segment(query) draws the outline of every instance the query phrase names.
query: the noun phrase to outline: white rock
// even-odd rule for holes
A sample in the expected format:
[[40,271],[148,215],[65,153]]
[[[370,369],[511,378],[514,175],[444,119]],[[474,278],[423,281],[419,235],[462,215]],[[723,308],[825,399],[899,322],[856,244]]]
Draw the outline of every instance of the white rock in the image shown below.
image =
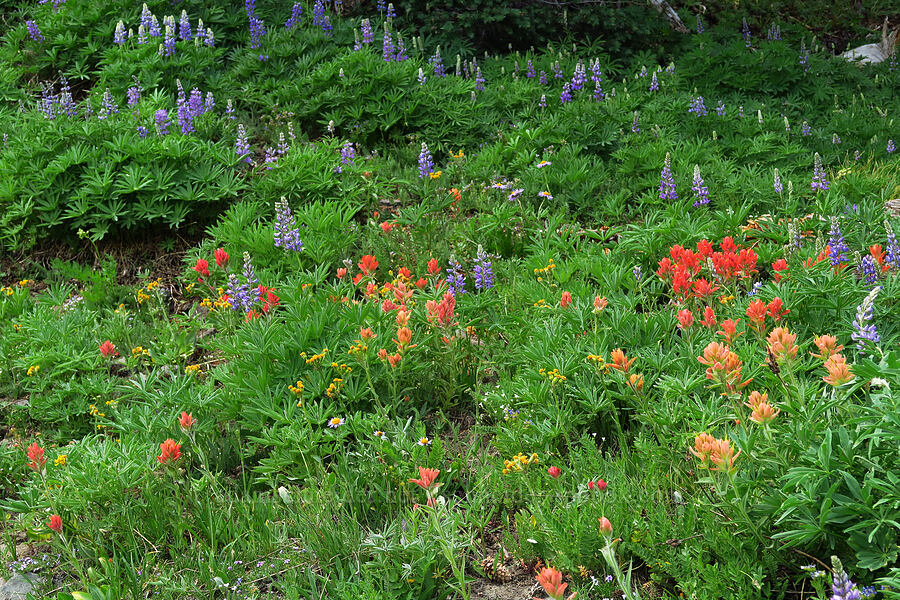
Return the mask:
[[858,61],[862,64],[878,64],[889,58],[896,45],[899,30],[889,33],[887,28],[888,22],[886,17],[882,29],[882,38],[881,42],[874,44],[867,44],[844,52],[841,57],[851,61]]
[[34,590],[34,588],[42,582],[43,578],[37,575],[29,574],[16,573],[8,580],[0,579],[0,600],[25,600],[28,594]]

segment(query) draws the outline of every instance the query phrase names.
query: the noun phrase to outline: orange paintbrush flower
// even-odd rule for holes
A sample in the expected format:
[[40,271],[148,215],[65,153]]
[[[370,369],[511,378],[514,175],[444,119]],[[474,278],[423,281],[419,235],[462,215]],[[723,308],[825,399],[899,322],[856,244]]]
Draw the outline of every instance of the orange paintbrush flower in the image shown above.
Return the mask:
[[440,484],[435,484],[435,481],[441,470],[423,467],[418,467],[420,478],[418,479],[409,479],[409,482],[414,483],[426,490],[431,491],[438,488]]
[[846,357],[841,354],[833,354],[825,361],[824,366],[828,372],[828,375],[823,377],[823,380],[830,385],[837,387],[854,379],[855,377],[846,361]]
[[775,358],[779,364],[786,362],[793,361],[796,357],[799,348],[795,345],[796,338],[796,334],[791,334],[786,327],[776,327],[769,335],[766,340],[768,343],[768,350]]
[[824,335],[822,336],[815,336],[814,343],[819,350],[819,354],[811,353],[811,355],[824,361],[827,361],[831,356],[840,352],[845,347],[842,345],[838,345],[836,336]]
[[620,347],[611,352],[610,356],[613,362],[607,365],[609,367],[627,373],[629,369],[635,360],[635,358],[628,359],[624,352]]

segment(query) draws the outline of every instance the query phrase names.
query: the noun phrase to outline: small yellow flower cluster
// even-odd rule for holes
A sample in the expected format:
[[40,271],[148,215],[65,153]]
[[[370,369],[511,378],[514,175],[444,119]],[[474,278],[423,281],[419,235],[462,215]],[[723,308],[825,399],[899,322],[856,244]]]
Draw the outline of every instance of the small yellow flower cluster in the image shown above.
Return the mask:
[[26,374],[28,377],[32,377],[40,371],[40,366],[38,365],[33,365],[28,368]]
[[466,156],[461,148],[455,155],[452,151],[450,153],[451,157],[456,158],[463,158]]
[[306,359],[306,364],[314,364],[321,361],[326,356],[329,351],[327,348],[324,348],[321,353],[315,354],[310,357],[309,358],[306,352],[302,352],[300,355],[301,357]]
[[724,305],[733,302],[736,298],[732,295],[728,295],[726,296],[724,295],[719,297],[719,302]]
[[9,287],[3,287],[1,288],[0,289],[0,293],[2,293],[6,295],[6,296],[10,296],[14,294],[15,290],[13,288]]
[[539,376],[547,379],[553,385],[563,382],[568,379],[560,373],[558,369],[555,368],[549,371],[543,368],[539,369]]
[[336,370],[343,374],[348,374],[352,372],[352,368],[345,363],[338,364],[337,362],[332,362],[331,367]]
[[437,171],[430,173],[430,175],[429,175],[432,180],[436,180],[440,178],[442,174],[442,171]]
[[539,300],[533,304],[534,307],[539,308],[552,308],[546,301],[545,299],[541,299]]
[[22,325],[17,323],[12,325],[15,331],[19,331],[22,329]]
[[138,346],[131,349],[133,358],[148,357],[149,355],[149,351],[141,346]]
[[95,404],[91,404],[89,407],[91,416],[102,417],[106,417],[105,413],[99,411]]
[[65,454],[59,454],[55,460],[54,459],[54,464],[57,466],[62,466],[66,465],[67,461],[67,455]]
[[233,307],[232,306],[231,302],[227,299],[224,298],[224,294],[220,294],[218,299],[213,303],[213,307],[218,310],[229,308]]
[[125,312],[126,310],[124,303],[120,303],[113,313],[117,314],[121,314]]
[[213,306],[213,305],[212,301],[208,298],[203,298],[200,303],[200,306],[209,310],[212,310]]
[[344,381],[342,378],[334,378],[332,382],[326,390],[326,395],[330,398],[336,398],[340,394]]
[[17,283],[18,287],[26,287],[33,283],[33,280],[26,279],[22,279],[24,280],[21,280]]
[[505,475],[514,472],[521,472],[529,465],[538,463],[539,459],[537,454],[533,453],[529,456],[519,453],[514,456],[509,460],[504,460],[505,467],[502,472]]
[[534,268],[534,274],[538,276],[538,281],[543,281],[543,275],[552,276],[552,273],[556,266],[553,259],[549,259],[547,266],[542,268]]
[[302,395],[303,391],[304,391],[305,387],[302,381],[298,380],[295,385],[289,385],[289,390],[293,393],[298,396]]
[[138,304],[142,304],[146,301],[150,299],[150,293],[157,289],[161,283],[161,278],[157,278],[157,279],[147,284],[145,288],[139,289],[137,293],[137,300]]
[[185,287],[185,293],[190,295],[193,291],[195,287],[195,283],[192,282]]
[[358,343],[350,347],[348,351],[348,354],[362,353],[366,353],[368,349],[367,345],[360,341]]
[[105,402],[105,405],[111,408],[115,408],[117,405],[118,404],[116,400],[109,400]]
[[185,368],[185,374],[192,375],[197,375],[202,373],[202,367],[196,363],[192,365],[187,365]]

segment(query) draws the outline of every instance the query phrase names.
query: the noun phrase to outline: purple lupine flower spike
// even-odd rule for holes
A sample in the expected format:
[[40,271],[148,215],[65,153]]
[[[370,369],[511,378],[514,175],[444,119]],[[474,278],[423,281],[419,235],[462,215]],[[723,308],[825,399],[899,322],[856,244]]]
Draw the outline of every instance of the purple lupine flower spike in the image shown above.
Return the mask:
[[424,179],[428,178],[434,171],[434,165],[432,157],[427,145],[423,142],[421,146],[421,149],[418,160],[419,178]]
[[774,172],[774,190],[780,195],[783,191],[783,187],[782,182],[780,176],[779,170],[776,168]]
[[290,18],[286,21],[285,26],[286,29],[291,30],[295,28],[300,22],[302,16],[303,10],[302,4],[299,2],[294,2],[292,9]]
[[394,54],[394,49],[391,35],[387,22],[384,26],[383,49],[383,58],[385,62],[391,62],[393,58]]
[[299,236],[299,231],[289,205],[285,197],[282,196],[280,201],[276,201],[276,218],[274,238],[274,243],[275,247],[281,247],[288,251],[300,252],[303,248],[303,244]]
[[477,251],[475,264],[473,268],[473,272],[475,281],[475,288],[480,291],[484,291],[494,287],[494,276],[492,268],[492,264],[488,256],[484,251],[481,245],[479,245]]
[[38,43],[43,43],[45,39],[40,30],[36,22],[32,20],[26,20],[25,24],[28,30],[29,36],[32,40]]
[[830,260],[832,266],[836,267],[848,261],[847,253],[850,249],[846,242],[840,229],[837,217],[832,217],[831,222],[831,228],[829,234]]
[[240,160],[248,164],[252,164],[251,151],[246,132],[243,124],[238,124],[235,145],[235,150]]
[[449,263],[449,267],[447,270],[447,283],[449,290],[449,292],[455,296],[465,294],[465,275],[460,263],[458,262],[451,256]]
[[168,114],[165,109],[161,109],[156,111],[154,117],[157,133],[160,136],[164,136],[168,134],[168,129],[169,125]]
[[860,351],[864,350],[868,342],[877,345],[881,340],[876,328],[871,322],[873,318],[874,308],[874,302],[882,288],[880,286],[872,289],[857,308],[856,314],[853,323],[854,330],[851,334],[851,339],[857,342],[857,346]]
[[248,285],[240,282],[239,278],[231,273],[228,277],[227,292],[232,310],[237,311],[247,312],[252,308],[253,302]]
[[820,190],[824,191],[829,189],[829,183],[819,154],[815,152],[814,159],[814,169],[813,178],[811,184],[812,191]]
[[118,45],[124,44],[126,40],[126,33],[123,21],[121,20],[117,23],[114,35],[114,43]]
[[565,82],[563,85],[563,89],[560,96],[560,100],[562,104],[565,104],[572,101],[571,87],[569,82]]
[[674,200],[678,198],[672,171],[671,170],[671,160],[670,153],[667,152],[664,162],[664,166],[661,172],[659,188],[659,198],[663,200]]
[[694,192],[696,199],[693,205],[695,208],[709,203],[710,202],[708,189],[701,176],[699,166],[695,164],[694,169],[692,191]]
[[192,35],[191,28],[187,13],[183,10],[180,17],[179,28],[179,38],[183,41],[188,41],[192,39]]
[[255,274],[255,271],[253,267],[249,253],[245,251],[243,254],[243,274],[246,281],[251,287],[255,289],[259,285],[259,281]]

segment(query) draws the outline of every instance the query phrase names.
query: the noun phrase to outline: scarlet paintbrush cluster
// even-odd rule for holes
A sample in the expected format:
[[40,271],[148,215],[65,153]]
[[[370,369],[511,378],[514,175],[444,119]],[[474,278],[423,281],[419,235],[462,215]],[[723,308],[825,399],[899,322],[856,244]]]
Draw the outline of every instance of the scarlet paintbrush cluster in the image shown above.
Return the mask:
[[[727,284],[750,279],[757,271],[758,256],[751,248],[743,248],[736,244],[731,237],[725,237],[720,244],[720,250],[716,251],[710,241],[702,240],[698,243],[696,252],[676,244],[670,249],[669,256],[659,260],[657,275],[664,281],[670,284],[674,296],[682,303],[694,298],[702,302],[712,296],[719,288],[718,281]],[[704,273],[712,279],[699,276]]]

